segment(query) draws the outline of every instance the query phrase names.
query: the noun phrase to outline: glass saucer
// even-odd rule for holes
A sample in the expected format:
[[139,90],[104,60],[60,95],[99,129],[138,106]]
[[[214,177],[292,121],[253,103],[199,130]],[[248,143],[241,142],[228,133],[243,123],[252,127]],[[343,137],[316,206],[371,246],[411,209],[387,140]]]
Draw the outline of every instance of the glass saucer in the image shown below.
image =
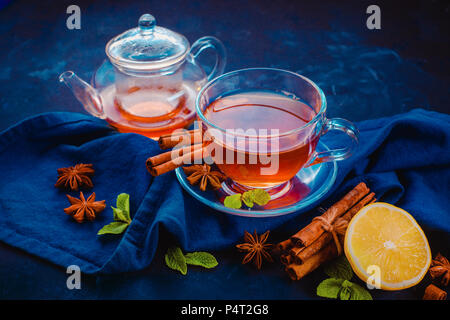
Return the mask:
[[[252,208],[246,208],[236,209],[228,208],[223,205],[223,200],[226,194],[223,189],[215,190],[209,190],[202,192],[197,185],[192,185],[187,181],[186,176],[182,168],[176,168],[176,174],[177,178],[184,189],[195,198],[204,204],[216,210],[235,215],[251,217],[267,217],[278,216],[309,209],[318,204],[319,202],[331,188],[335,181],[337,173],[337,166],[336,162],[326,162],[317,164],[300,170],[290,182],[290,189],[282,196],[276,199],[272,200],[264,206],[255,206]],[[315,151],[326,151],[330,149],[320,141]],[[225,181],[222,185],[226,185]]]

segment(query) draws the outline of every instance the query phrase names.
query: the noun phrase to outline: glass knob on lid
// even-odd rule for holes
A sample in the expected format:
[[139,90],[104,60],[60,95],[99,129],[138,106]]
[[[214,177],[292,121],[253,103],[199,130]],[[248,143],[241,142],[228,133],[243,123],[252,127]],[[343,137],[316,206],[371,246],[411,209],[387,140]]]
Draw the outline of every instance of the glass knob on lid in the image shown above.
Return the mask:
[[140,17],[138,27],[128,30],[110,40],[106,46],[106,53],[112,63],[121,70],[132,72],[136,72],[155,71],[159,69],[167,68],[183,61],[189,51],[190,47],[188,40],[182,35],[178,33],[156,25],[156,20],[151,14],[145,14]]
[[139,25],[141,35],[144,36],[152,35],[154,30],[154,28],[156,25],[156,21],[154,17],[150,14],[145,14],[141,16],[138,23]]

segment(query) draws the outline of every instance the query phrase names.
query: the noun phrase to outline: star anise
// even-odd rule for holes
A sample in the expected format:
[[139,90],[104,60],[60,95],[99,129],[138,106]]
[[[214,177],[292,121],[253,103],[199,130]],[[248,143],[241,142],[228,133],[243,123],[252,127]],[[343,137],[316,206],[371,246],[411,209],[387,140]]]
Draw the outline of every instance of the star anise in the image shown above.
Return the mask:
[[90,177],[94,174],[93,164],[86,164],[80,163],[70,167],[57,169],[59,177],[54,187],[62,187],[77,191],[81,187],[87,187],[92,188],[93,184]]
[[245,264],[249,262],[253,259],[256,266],[259,270],[261,267],[263,258],[270,262],[274,262],[272,258],[268,251],[274,246],[274,245],[266,243],[270,231],[266,231],[265,233],[260,236],[258,236],[255,229],[253,236],[245,230],[244,239],[245,243],[236,245],[239,250],[244,252],[248,252],[243,259],[242,264]]
[[226,177],[220,171],[211,170],[211,166],[207,164],[201,165],[194,165],[182,168],[187,176],[188,175],[187,179],[191,185],[199,183],[200,189],[201,191],[205,191],[208,185],[208,184],[214,189],[218,189],[221,187],[221,183]]
[[97,214],[104,210],[106,205],[105,200],[99,201],[95,201],[95,191],[86,200],[83,193],[80,190],[80,199],[78,199],[69,195],[66,195],[68,199],[71,204],[69,207],[64,209],[65,213],[72,216],[78,223],[82,223],[84,220],[84,218],[91,221],[95,219]]
[[436,282],[442,285],[443,286],[448,286],[448,285],[450,281],[450,263],[447,258],[446,258],[442,255],[439,252],[433,260],[432,260],[430,269],[429,270],[431,278]]

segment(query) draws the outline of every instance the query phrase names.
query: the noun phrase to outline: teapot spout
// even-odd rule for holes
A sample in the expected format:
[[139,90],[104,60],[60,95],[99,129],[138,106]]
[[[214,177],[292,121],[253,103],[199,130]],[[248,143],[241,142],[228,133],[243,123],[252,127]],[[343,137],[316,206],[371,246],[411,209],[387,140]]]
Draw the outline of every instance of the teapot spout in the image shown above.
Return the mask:
[[96,117],[104,119],[105,115],[103,111],[103,106],[101,97],[97,90],[77,76],[73,71],[67,71],[62,73],[59,77],[59,81],[64,83],[72,92],[78,100],[89,113]]

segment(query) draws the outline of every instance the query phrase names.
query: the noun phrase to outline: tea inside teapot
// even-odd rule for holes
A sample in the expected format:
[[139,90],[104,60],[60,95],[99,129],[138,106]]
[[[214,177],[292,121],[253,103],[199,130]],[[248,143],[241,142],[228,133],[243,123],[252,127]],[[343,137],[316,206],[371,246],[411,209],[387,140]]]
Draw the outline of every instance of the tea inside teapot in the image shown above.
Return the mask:
[[125,93],[118,94],[114,85],[109,86],[100,91],[101,96],[103,101],[104,111],[107,115],[106,120],[121,132],[133,132],[156,138],[163,134],[167,134],[178,128],[187,127],[195,119],[195,109],[194,107],[196,95],[198,90],[193,86],[188,83],[183,83],[180,88],[160,87],[132,87]]
[[187,98],[187,90],[166,88],[161,86],[154,88],[146,88],[134,87],[129,90],[127,94],[115,97],[115,102],[118,108],[131,117],[140,118],[159,118],[168,118],[172,114],[176,113],[185,105]]

